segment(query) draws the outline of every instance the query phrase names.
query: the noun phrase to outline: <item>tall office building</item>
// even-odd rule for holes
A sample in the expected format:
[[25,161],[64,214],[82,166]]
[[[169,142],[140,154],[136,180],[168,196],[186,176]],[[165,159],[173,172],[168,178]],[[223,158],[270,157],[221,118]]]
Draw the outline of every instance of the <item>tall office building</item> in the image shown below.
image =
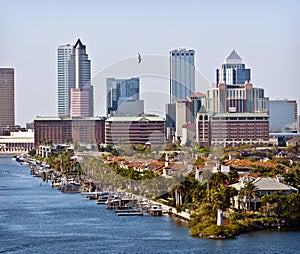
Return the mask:
[[117,111],[119,106],[121,105],[122,101],[136,101],[140,99],[140,79],[138,78],[123,79],[107,78],[106,81],[106,88],[107,90],[106,95],[107,111],[107,115],[112,115]]
[[[71,94],[74,93],[73,98],[86,98],[87,94],[89,99],[88,104],[88,112],[84,112],[81,116],[88,116],[92,117],[94,112],[93,97],[93,88],[91,84],[91,63],[86,52],[86,46],[82,44],[79,38],[73,48],[72,54],[70,58],[69,65],[69,86],[71,90]],[[74,103],[80,103],[83,101],[86,103],[86,100],[80,100],[76,99],[77,100],[71,100],[71,104]],[[79,105],[71,105],[71,108],[86,108]],[[82,95],[78,94],[82,93]]]
[[182,138],[182,126],[185,124],[189,124],[194,122],[193,119],[193,113],[191,109],[192,107],[192,103],[191,101],[183,100],[177,100],[175,104],[176,106],[176,122],[175,120],[176,128],[175,136],[178,140],[178,138]]
[[89,89],[81,88],[72,88],[71,93],[71,103],[70,116],[75,117],[90,117],[89,109],[90,103],[90,98]]
[[2,129],[1,127],[14,126],[15,124],[15,105],[14,100],[15,102],[14,95],[14,68],[0,68],[0,127]]
[[264,89],[260,88],[255,88],[250,81],[250,69],[246,69],[239,55],[233,50],[225,61],[221,68],[217,70],[217,86],[213,88],[208,89],[206,93],[206,107],[204,107],[198,112],[196,122],[196,132],[197,142],[201,145],[209,146],[211,145],[234,146],[242,144],[268,144],[269,140],[269,117],[268,113],[269,107],[269,99],[264,94]]
[[195,69],[194,60],[195,50],[189,50],[182,48],[184,49],[177,49],[170,52],[170,104],[175,103],[176,101],[181,99],[186,100],[189,95],[195,92]]
[[218,87],[211,88],[207,90],[206,95],[206,108],[209,113],[242,113],[249,112],[247,113],[264,112],[268,112],[268,98],[264,94],[264,88],[255,88],[252,83],[247,83],[240,85],[228,85],[224,83],[219,83]]
[[270,100],[269,103],[270,126],[270,132],[276,133],[281,132],[288,133],[293,132],[297,132],[297,122],[298,118],[297,101],[293,100],[283,99],[277,99],[275,100]]
[[263,88],[255,88],[251,82],[251,69],[246,69],[241,57],[233,50],[225,60],[225,63],[216,72],[216,81],[217,87],[208,89],[206,95],[206,108],[209,113],[249,113],[268,112],[268,98],[265,97]]
[[71,55],[73,51],[73,46],[69,44],[65,45],[62,45],[58,47],[57,52],[57,68],[58,96],[58,115],[69,115],[70,113],[70,97],[69,76],[69,62]]
[[243,63],[242,62],[242,58],[233,50],[225,60],[225,62],[221,67],[221,68],[216,70],[216,79],[217,85],[220,83],[225,83],[228,85],[240,84],[244,84],[246,82],[250,82],[251,80],[251,70],[245,68],[245,64]]

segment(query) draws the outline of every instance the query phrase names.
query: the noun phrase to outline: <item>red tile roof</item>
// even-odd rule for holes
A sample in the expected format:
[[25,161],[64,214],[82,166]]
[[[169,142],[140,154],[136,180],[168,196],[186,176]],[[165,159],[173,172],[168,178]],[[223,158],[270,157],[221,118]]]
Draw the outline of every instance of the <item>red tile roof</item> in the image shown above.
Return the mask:
[[188,97],[192,98],[190,97],[205,97],[205,94],[204,94],[200,92],[196,92],[188,96]]

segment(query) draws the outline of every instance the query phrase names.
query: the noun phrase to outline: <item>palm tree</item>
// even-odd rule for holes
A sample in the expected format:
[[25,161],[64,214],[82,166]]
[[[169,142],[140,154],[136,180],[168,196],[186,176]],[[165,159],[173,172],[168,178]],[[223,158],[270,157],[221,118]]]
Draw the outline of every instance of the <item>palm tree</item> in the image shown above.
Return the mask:
[[248,210],[250,210],[251,199],[258,196],[258,190],[256,186],[251,182],[247,182],[243,188],[239,191],[239,196],[246,197],[246,202],[248,201],[247,211]]
[[211,178],[210,181],[214,187],[215,186],[218,187],[222,185],[227,184],[225,183],[229,180],[228,179],[227,175],[224,174],[220,172],[215,173]]

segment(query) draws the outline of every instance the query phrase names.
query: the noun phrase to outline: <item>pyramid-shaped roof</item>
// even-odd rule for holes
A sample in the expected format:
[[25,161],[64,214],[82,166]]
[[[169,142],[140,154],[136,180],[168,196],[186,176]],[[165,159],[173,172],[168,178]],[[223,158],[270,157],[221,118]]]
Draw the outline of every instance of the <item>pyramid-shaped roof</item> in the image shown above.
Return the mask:
[[225,60],[225,63],[228,64],[238,64],[242,63],[242,59],[237,53],[234,49]]
[[83,48],[84,50],[85,46],[85,44],[84,46],[79,38],[74,46],[74,48]]

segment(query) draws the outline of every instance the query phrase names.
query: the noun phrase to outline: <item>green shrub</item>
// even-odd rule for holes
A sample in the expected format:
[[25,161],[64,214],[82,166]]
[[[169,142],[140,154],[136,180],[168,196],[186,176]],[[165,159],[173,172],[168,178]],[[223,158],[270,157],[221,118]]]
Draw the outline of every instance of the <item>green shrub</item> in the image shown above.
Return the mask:
[[224,236],[227,238],[231,238],[235,236],[238,232],[236,228],[237,227],[231,226],[227,226],[221,225],[219,226],[215,224],[206,228],[202,231],[202,235],[205,236],[212,236],[210,235],[219,236]]
[[197,236],[202,233],[203,230],[208,227],[214,224],[216,222],[214,222],[210,220],[208,220],[198,223],[191,228],[189,232],[192,235],[197,235]]

